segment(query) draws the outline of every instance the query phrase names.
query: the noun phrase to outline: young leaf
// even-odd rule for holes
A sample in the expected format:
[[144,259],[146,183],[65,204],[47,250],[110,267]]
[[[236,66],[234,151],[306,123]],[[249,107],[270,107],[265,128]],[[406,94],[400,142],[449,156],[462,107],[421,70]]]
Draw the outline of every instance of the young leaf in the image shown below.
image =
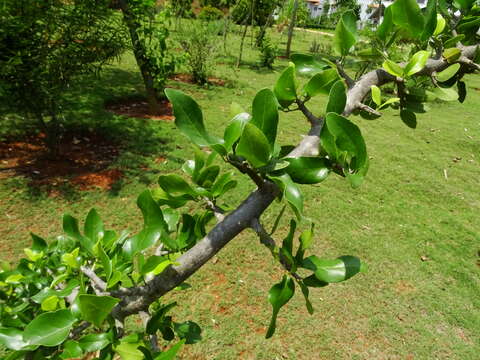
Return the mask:
[[70,359],[81,358],[83,354],[83,350],[77,341],[69,340],[63,346],[63,351],[60,356],[61,359]]
[[294,282],[291,278],[284,275],[282,281],[276,284],[271,288],[269,292],[268,299],[273,309],[272,317],[270,323],[268,330],[266,334],[266,338],[270,338],[274,334],[276,326],[276,320],[280,309],[293,297],[295,290],[295,286]]
[[240,137],[244,129],[245,124],[251,119],[250,113],[242,112],[244,113],[237,114],[231,121],[229,125],[225,128],[224,135],[224,145],[227,151],[231,151],[233,145]]
[[109,296],[99,296],[87,294],[81,294],[78,301],[80,311],[83,319],[92,323],[99,327],[110,313],[113,308],[120,300]]
[[31,249],[35,252],[40,252],[46,250],[46,249],[48,246],[45,240],[38,236],[32,233],[30,233],[33,242],[32,245]]
[[429,52],[427,51],[417,51],[419,52],[415,53],[405,67],[404,72],[407,76],[411,76],[423,69],[425,66],[429,56]]
[[334,48],[337,53],[342,56],[346,56],[349,52],[353,45],[356,43],[357,39],[356,16],[352,9],[344,12],[341,17],[337,24],[335,31],[335,35],[333,40],[334,44]]
[[392,15],[392,9],[391,5],[385,9],[382,23],[378,26],[376,33],[379,39],[383,41],[384,43],[387,42],[388,37],[393,30],[394,29],[394,25]]
[[281,188],[286,199],[291,206],[296,215],[300,221],[302,216],[303,210],[303,196],[299,188],[292,180],[288,174],[284,174],[280,176],[271,177],[272,180]]
[[295,101],[297,96],[296,93],[295,65],[293,63],[289,63],[289,65],[282,73],[278,79],[274,87],[274,93],[281,106],[285,108],[287,107]]
[[300,287],[305,300],[305,302],[307,310],[311,316],[314,312],[314,309],[309,299],[309,290],[307,286],[302,282],[304,281],[297,281],[297,283]]
[[338,81],[334,83],[330,90],[328,102],[326,108],[326,114],[331,112],[335,113],[340,114],[342,113],[345,107],[347,98],[346,93],[346,88],[344,83],[342,80],[338,80]]
[[84,235],[88,237],[93,243],[97,243],[101,239],[103,238],[104,234],[104,228],[103,223],[100,217],[95,209],[91,209],[88,214],[84,226]]
[[459,59],[461,55],[461,50],[457,48],[453,47],[455,48],[449,48],[444,50],[443,55],[443,56],[447,61],[449,63],[453,63]]
[[168,175],[164,175],[160,176],[158,181],[160,186],[164,191],[173,196],[183,195],[187,194],[192,196],[196,196],[196,192],[193,189],[181,176],[174,174],[170,174]]
[[58,310],[54,312],[47,312],[40,315],[33,319],[25,328],[23,335],[24,341],[30,345],[40,345],[52,347],[60,344],[66,340],[71,329],[76,320],[73,316],[70,310]]
[[252,118],[251,123],[258,127],[263,132],[272,148],[275,142],[279,117],[278,112],[278,104],[274,94],[270,89],[263,89],[258,92],[253,100],[252,111]]
[[459,63],[456,63],[451,65],[442,71],[436,74],[437,81],[444,82],[449,80],[457,73],[461,66]]
[[297,224],[295,220],[291,218],[290,223],[290,225],[289,232],[282,242],[282,248],[286,249],[291,255],[293,252],[293,243],[294,235],[296,228]]
[[403,77],[404,75],[404,71],[402,67],[394,62],[388,59],[387,60],[386,59],[382,65],[382,66],[387,72],[394,76],[399,77]]
[[372,85],[371,88],[371,96],[374,103],[378,106],[382,105],[381,104],[381,90],[376,85]]
[[424,14],[425,24],[423,32],[421,36],[421,40],[424,41],[428,40],[434,33],[438,26],[438,22],[437,5],[437,0],[428,0],[426,8],[423,10]]
[[330,283],[335,283],[344,281],[352,277],[361,271],[361,263],[358,258],[351,256],[343,256],[333,260],[327,259],[321,259],[314,255],[304,259],[302,263],[302,267],[313,271],[317,279],[323,282]]
[[446,21],[441,14],[437,14],[437,21],[435,29],[433,34],[434,36],[438,36],[440,34],[444,31],[446,25]]
[[176,344],[171,347],[167,350],[162,352],[161,354],[154,358],[154,360],[172,360],[176,359],[176,355],[184,343],[185,343],[185,339],[183,339]]
[[245,158],[253,167],[258,168],[267,164],[271,155],[271,148],[267,138],[260,129],[251,123],[246,123],[244,130],[236,149],[236,154]]

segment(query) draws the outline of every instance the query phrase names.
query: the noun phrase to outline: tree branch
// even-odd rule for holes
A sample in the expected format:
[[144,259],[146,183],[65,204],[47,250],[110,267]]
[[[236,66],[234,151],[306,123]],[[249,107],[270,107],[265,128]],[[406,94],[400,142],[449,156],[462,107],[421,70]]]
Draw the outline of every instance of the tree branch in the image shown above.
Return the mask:
[[107,284],[99,277],[96,274],[92,269],[85,266],[81,266],[80,269],[90,280],[92,286],[94,290],[97,295],[106,295]]

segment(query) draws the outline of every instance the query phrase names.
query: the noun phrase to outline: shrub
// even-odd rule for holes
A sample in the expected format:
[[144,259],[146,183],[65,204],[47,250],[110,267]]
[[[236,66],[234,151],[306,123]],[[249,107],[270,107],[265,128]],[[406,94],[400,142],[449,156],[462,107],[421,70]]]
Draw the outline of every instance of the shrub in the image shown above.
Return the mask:
[[260,63],[262,67],[266,67],[270,69],[273,69],[273,65],[276,58],[278,52],[278,48],[276,45],[272,44],[271,40],[267,37],[264,37],[264,38],[260,46]]
[[217,20],[222,19],[224,15],[222,11],[217,8],[210,6],[207,6],[203,7],[198,15],[198,19],[205,21],[213,21]]

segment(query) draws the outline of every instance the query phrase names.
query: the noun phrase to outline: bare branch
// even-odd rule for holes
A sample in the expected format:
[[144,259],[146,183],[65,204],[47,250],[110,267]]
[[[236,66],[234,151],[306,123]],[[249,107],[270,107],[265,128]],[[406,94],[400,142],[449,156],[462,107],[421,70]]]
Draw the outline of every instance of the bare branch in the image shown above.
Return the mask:
[[214,202],[207,198],[203,199],[205,200],[207,204],[207,208],[213,212],[217,220],[217,222],[220,222],[224,220],[225,216],[225,211],[221,208],[217,206]]
[[367,105],[363,103],[361,103],[357,105],[359,109],[367,112],[376,116],[381,116],[381,113]]
[[92,286],[94,290],[97,295],[106,295],[107,284],[99,277],[96,274],[92,269],[85,266],[81,266],[80,269],[90,280]]

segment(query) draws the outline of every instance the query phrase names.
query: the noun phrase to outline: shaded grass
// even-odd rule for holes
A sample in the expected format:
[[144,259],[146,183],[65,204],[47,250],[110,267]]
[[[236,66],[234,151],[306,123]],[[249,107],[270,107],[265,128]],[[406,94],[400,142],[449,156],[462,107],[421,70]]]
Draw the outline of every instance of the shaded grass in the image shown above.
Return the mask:
[[[480,248],[479,223],[480,197],[478,193],[480,129],[480,79],[476,76],[468,76],[469,93],[465,103],[434,103],[430,112],[419,116],[419,127],[414,131],[404,126],[395,111],[388,109],[380,120],[372,121],[352,118],[361,128],[367,143],[371,164],[367,180],[361,188],[353,191],[342,178],[331,176],[323,184],[302,187],[306,200],[305,209],[307,216],[316,222],[316,240],[313,252],[321,256],[334,257],[345,254],[357,255],[368,264],[369,271],[347,282],[312,291],[311,299],[317,312],[309,317],[299,293],[280,314],[276,336],[269,340],[263,339],[270,315],[267,293],[270,286],[281,278],[282,272],[250,230],[243,233],[188,281],[193,287],[183,292],[169,294],[165,299],[180,301],[175,317],[180,320],[192,319],[203,327],[203,341],[182,351],[183,359],[477,359],[479,350],[480,313],[478,252]],[[52,198],[40,193],[33,196],[20,177],[0,183],[0,213],[2,217],[0,252],[2,258],[14,261],[28,244],[28,233],[32,231],[49,238],[59,234],[61,213],[68,212],[83,219],[89,208],[96,207],[109,228],[137,230],[141,222],[140,214],[135,205],[135,197],[160,174],[178,170],[182,161],[191,157],[190,144],[175,129],[173,123],[128,119],[111,115],[103,110],[104,101],[141,92],[141,80],[130,55],[126,55],[120,64],[104,72],[101,81],[87,81],[71,94],[72,103],[69,116],[81,126],[92,126],[124,142],[126,150],[118,161],[129,173],[121,187],[112,192],[75,192],[69,197]],[[231,56],[220,59],[213,75],[230,81],[236,86],[230,88],[214,87],[200,88],[190,84],[170,83],[194,96],[203,108],[207,129],[219,135],[227,123],[230,103],[234,100],[248,109],[256,92],[263,87],[271,87],[287,61],[278,60],[273,71],[262,70],[255,66],[259,54],[246,45],[245,64],[238,70],[227,66],[236,59]],[[279,140],[282,144],[296,143],[307,128],[307,122],[296,112],[281,115]],[[238,203],[253,186],[239,175],[240,185],[227,199],[231,205]],[[302,32],[294,41],[295,50],[306,51],[314,35]],[[275,203],[262,218],[266,224],[271,224],[280,207]],[[325,99],[312,100],[312,108],[318,112],[324,107]],[[277,234],[278,240],[287,232],[285,217]],[[168,157],[165,163],[154,162],[159,155]],[[234,41],[229,53],[235,53],[239,41]],[[281,43],[285,40],[274,33],[275,39]]]

